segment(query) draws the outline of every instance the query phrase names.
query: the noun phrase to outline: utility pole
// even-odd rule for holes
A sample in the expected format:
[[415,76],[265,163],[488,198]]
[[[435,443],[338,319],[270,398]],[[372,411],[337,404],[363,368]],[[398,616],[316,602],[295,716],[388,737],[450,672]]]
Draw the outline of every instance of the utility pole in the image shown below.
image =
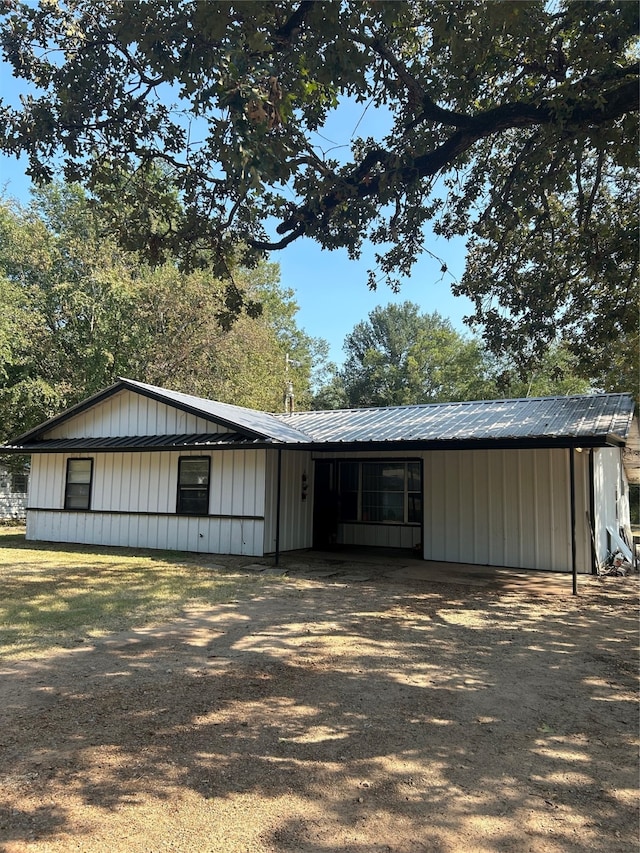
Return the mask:
[[288,353],[286,353],[285,360],[285,372],[286,378],[285,382],[284,403],[284,412],[288,414],[295,412],[294,386],[292,381],[289,377],[289,367],[300,367],[302,363],[291,359]]

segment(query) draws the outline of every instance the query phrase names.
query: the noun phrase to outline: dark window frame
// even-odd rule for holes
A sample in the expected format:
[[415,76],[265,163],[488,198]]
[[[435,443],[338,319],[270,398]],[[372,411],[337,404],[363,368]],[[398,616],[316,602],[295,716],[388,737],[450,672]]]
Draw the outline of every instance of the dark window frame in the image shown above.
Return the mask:
[[[337,460],[336,481],[340,506],[340,523],[392,525],[397,525],[417,527],[423,524],[423,501],[424,485],[423,460],[419,458],[404,458],[400,459],[392,458],[374,458]],[[365,488],[365,472],[363,468],[368,465],[377,466],[403,467],[403,490],[394,489],[388,490],[389,494],[402,494],[402,520],[365,518],[367,503],[371,505],[375,495],[384,495],[387,490]],[[357,479],[357,494],[352,486],[346,490],[342,489],[343,477],[341,467],[344,466],[357,466],[357,473],[354,479],[352,468],[348,478],[352,484]],[[415,474],[410,476],[410,466],[418,464],[419,489],[412,487],[412,480],[415,487]],[[353,513],[354,495],[357,497],[355,514]],[[379,506],[384,507],[385,502],[382,498]],[[349,508],[349,517],[344,513]],[[345,500],[347,493],[349,498]]]
[[10,491],[15,494],[28,494],[28,479],[29,475],[27,471],[12,471],[10,477]]
[[[177,497],[176,502],[176,514],[187,516],[209,516],[211,475],[211,456],[180,456],[178,461]],[[184,507],[184,495],[197,491],[204,491],[202,485],[183,485],[181,481],[183,462],[203,461],[204,459],[207,463],[207,476],[205,506],[201,511],[194,511]]]
[[[68,511],[75,511],[79,512],[91,510],[91,503],[93,486],[94,464],[94,460],[92,457],[68,458],[67,461],[65,483],[64,509]],[[90,462],[90,468],[89,479],[88,483],[70,483],[70,474],[72,465],[77,462]],[[73,495],[70,486],[84,485],[89,486],[86,495],[86,506],[70,506],[70,502],[73,497],[78,497],[78,495]]]

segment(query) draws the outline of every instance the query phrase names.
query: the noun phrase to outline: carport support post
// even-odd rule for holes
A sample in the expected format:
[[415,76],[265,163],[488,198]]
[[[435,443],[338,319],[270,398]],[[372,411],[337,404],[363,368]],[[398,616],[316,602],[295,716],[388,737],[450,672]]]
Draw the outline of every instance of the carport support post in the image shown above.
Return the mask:
[[279,566],[280,550],[280,525],[281,503],[281,449],[278,447],[277,456],[277,485],[276,508],[276,525],[275,548],[275,566]]
[[572,578],[573,582],[573,595],[577,595],[577,560],[576,537],[576,505],[575,482],[575,459],[574,457],[575,451],[572,446],[569,450],[570,488],[571,535]]

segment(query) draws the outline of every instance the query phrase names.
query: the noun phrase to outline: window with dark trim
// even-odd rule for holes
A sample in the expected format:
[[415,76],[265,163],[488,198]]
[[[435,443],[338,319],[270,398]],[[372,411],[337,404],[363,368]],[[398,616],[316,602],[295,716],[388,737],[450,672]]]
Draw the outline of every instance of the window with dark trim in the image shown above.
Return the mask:
[[210,457],[181,457],[179,461],[177,514],[200,515],[207,515],[209,506],[209,491]]
[[68,510],[90,510],[93,459],[67,459],[67,466],[64,508]]
[[26,494],[28,490],[28,474],[24,471],[15,471],[11,473],[11,492],[15,493]]
[[392,523],[401,524],[419,524],[422,519],[422,482],[421,463],[417,461],[404,461],[388,460],[384,461],[346,461],[338,463],[338,486],[340,506],[340,520],[346,522]]

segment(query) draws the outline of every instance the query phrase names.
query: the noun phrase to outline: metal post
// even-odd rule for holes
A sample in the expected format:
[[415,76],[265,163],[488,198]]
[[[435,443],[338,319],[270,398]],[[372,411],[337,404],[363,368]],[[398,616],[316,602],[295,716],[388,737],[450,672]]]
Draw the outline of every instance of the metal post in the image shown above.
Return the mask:
[[594,451],[592,447],[589,451],[589,496],[590,516],[589,520],[590,534],[592,545],[592,574],[597,575],[599,568],[599,562],[595,537],[596,532],[595,528],[596,520],[595,491],[595,479],[594,456]]
[[275,566],[279,566],[280,550],[280,525],[281,503],[281,449],[278,447],[277,456],[277,493],[276,516],[276,531],[275,554]]
[[575,469],[574,448],[569,448],[569,455],[570,481],[570,500],[571,522],[571,548],[572,564],[573,586],[573,595],[577,595],[577,559],[576,536],[576,505],[575,482]]

